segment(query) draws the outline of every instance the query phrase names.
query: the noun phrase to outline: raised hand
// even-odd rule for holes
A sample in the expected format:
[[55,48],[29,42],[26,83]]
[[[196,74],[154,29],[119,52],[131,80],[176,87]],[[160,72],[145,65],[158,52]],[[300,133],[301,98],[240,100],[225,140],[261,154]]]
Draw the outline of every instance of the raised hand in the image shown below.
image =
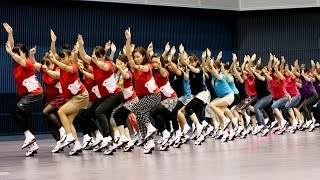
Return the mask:
[[206,48],[208,49],[206,49],[207,57],[211,58],[211,53],[210,49]]
[[252,62],[256,60],[256,54],[254,54],[251,56],[251,60]]
[[311,60],[311,66],[314,67],[315,67],[315,64],[313,60]]
[[285,57],[283,56],[281,56],[281,63],[283,63],[284,65],[285,61]]
[[232,53],[232,58],[233,62],[236,62],[237,60],[237,55],[234,53]]
[[175,46],[172,46],[170,52],[171,55],[174,55],[176,53],[176,49]]
[[206,59],[207,53],[206,55],[206,51],[203,51],[202,54],[202,59]]
[[222,57],[222,51],[220,51],[217,56],[217,61],[220,61]]
[[78,35],[77,42],[79,46],[83,46],[84,45],[84,41],[81,35],[79,33]]
[[111,51],[114,52],[116,51],[116,46],[112,41],[111,47]]
[[36,53],[36,49],[37,47],[36,46],[34,47],[29,50],[29,54],[32,55],[34,55]]
[[261,61],[262,61],[260,57],[257,62],[257,65],[261,65]]
[[125,31],[125,35],[126,39],[131,39],[131,34],[130,27]]
[[148,45],[147,50],[149,52],[153,51],[153,43],[152,42]]
[[165,46],[165,51],[168,52],[170,51],[170,45],[168,41],[167,44]]
[[108,51],[111,47],[111,41],[109,40],[105,45],[105,50]]
[[3,23],[3,25],[4,27],[7,32],[8,33],[12,33],[13,31],[13,30],[9,24],[5,23]]
[[272,53],[270,53],[269,56],[269,61],[272,61],[274,57]]
[[52,52],[50,50],[49,52],[49,59],[53,62],[55,63],[55,59],[56,60]]
[[181,54],[185,51],[184,48],[183,44],[181,43],[179,46],[179,51]]
[[320,65],[318,61],[316,64],[316,68],[319,69],[320,67]]
[[56,42],[57,38],[53,30],[51,29],[50,28],[50,33],[51,41]]

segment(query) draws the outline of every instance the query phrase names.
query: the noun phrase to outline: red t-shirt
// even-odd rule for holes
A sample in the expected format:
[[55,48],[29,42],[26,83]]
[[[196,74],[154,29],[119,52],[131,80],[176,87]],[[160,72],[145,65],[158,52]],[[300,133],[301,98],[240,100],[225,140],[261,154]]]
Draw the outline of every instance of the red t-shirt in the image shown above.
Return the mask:
[[43,91],[42,87],[37,78],[35,75],[35,71],[34,64],[31,60],[27,59],[26,62],[26,67],[21,66],[19,63],[15,63],[14,65],[13,74],[15,81],[19,97],[22,97],[29,94],[38,95],[42,93]]
[[166,76],[167,77],[163,77],[160,72],[161,71],[156,71],[154,74],[154,78],[156,83],[160,90],[161,94],[161,99],[163,100],[168,98],[172,98],[177,96],[176,93],[171,86],[169,80],[169,74],[167,70],[165,70]]
[[100,68],[99,68],[92,60],[90,64],[93,68],[93,72],[95,81],[98,86],[99,91],[102,98],[109,97],[115,94],[122,92],[122,90],[118,83],[116,81],[114,75],[114,71],[112,63],[108,61],[104,60],[104,63],[108,65],[109,66],[109,70],[107,71],[105,71]]
[[296,79],[294,79],[289,76],[285,76],[285,83],[286,91],[291,95],[289,96],[293,97],[300,94],[298,89],[296,85]]
[[77,66],[74,64],[69,65],[72,66],[74,73],[70,73],[61,69],[60,72],[60,81],[62,89],[63,95],[66,101],[67,100],[71,99],[74,96],[81,94],[86,91],[86,89],[85,87],[79,79],[78,70]]
[[256,96],[257,92],[256,94],[255,81],[254,77],[248,74],[247,77],[247,79],[245,81],[245,89],[247,93],[250,97]]
[[123,85],[123,89],[124,99],[125,103],[127,101],[129,101],[136,98],[137,96],[135,90],[134,91],[132,80],[133,76],[131,72],[127,69],[124,71],[127,72],[129,75],[129,79],[126,79],[122,77]]
[[134,72],[135,89],[138,97],[140,97],[152,94],[157,94],[159,91],[159,89],[154,80],[152,72],[152,65],[150,64],[145,64],[145,66],[148,66],[149,70],[148,72],[144,72],[140,70],[136,69]]
[[[101,95],[99,91],[98,86],[95,81],[96,80],[93,80],[89,78],[87,78],[84,74],[83,79],[83,81],[86,88],[88,92],[89,96],[89,102],[93,102],[92,103],[96,101],[97,99],[101,98]],[[93,74],[93,70],[92,70],[90,71],[88,72],[92,74]]]
[[[51,77],[45,72],[43,70],[41,65],[40,71],[42,74],[42,79],[45,86],[45,90],[47,98],[53,98],[62,94],[62,89],[61,84],[59,80],[60,79],[55,79]],[[60,72],[60,68],[58,66],[54,71]]]
[[271,75],[272,79],[273,80],[268,81],[268,85],[271,91],[271,92],[273,99],[277,99],[275,100],[285,97],[287,93],[286,91],[285,84],[285,80],[281,80],[280,78],[276,78],[275,76]]

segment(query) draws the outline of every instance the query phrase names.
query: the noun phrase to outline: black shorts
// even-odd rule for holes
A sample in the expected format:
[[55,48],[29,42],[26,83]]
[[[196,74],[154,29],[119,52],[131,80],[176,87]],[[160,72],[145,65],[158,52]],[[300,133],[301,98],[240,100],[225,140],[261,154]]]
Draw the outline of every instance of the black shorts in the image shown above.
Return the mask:
[[28,94],[28,95],[21,97],[20,101],[17,104],[17,106],[23,110],[23,111],[27,112],[31,112],[34,105],[40,102],[41,102],[41,101],[43,97],[43,93],[42,93],[38,95],[36,95]]

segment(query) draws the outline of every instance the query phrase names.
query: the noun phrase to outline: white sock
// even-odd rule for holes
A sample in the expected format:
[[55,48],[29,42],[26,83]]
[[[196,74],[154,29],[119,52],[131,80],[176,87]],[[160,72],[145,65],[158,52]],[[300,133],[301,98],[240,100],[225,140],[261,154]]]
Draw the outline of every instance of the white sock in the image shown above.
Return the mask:
[[229,119],[225,117],[224,116],[223,121],[225,123],[229,121],[231,120]]
[[219,123],[216,121],[214,121],[214,127],[215,129],[219,129]]
[[80,145],[81,146],[80,142],[78,141],[80,140],[76,140],[75,143],[75,145]]
[[297,125],[298,124],[298,120],[296,119],[293,120],[293,125]]
[[82,137],[85,139],[89,139],[91,137],[87,134],[86,134]]
[[33,139],[34,137],[34,135],[28,130],[24,132],[26,139]]
[[120,137],[120,135],[119,130],[115,130],[117,131],[114,131],[114,137]]
[[205,120],[203,122],[202,120],[202,125],[205,126],[209,125],[208,124]]
[[281,125],[284,125],[286,122],[286,120],[282,119],[281,121]]
[[59,128],[60,135],[61,135],[66,133],[65,129],[61,126],[61,128]]
[[162,133],[162,136],[165,137],[169,137],[170,136],[170,132],[165,129]]
[[71,134],[73,133],[69,133],[68,135],[67,133],[67,139],[74,139],[73,135]]
[[233,125],[236,127],[238,127],[238,119],[236,118],[232,118]]

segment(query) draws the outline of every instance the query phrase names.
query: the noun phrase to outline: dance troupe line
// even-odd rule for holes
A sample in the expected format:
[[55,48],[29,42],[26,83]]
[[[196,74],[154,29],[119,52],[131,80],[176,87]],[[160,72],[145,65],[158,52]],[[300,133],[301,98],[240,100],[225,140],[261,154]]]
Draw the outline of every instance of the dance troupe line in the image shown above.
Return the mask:
[[[295,60],[293,66],[287,65],[284,57],[279,58],[271,53],[267,66],[263,66],[261,58],[256,61],[256,54],[245,56],[240,67],[236,54],[232,54],[232,63],[221,63],[222,51],[214,59],[209,49],[204,50],[200,60],[195,54],[188,54],[181,43],[177,51],[175,47],[167,43],[162,54],[154,52],[152,43],[145,49],[132,44],[130,27],[125,32],[126,42],[121,53],[115,58],[116,47],[114,43],[108,42],[103,46],[95,46],[89,55],[85,50],[84,38],[79,35],[72,51],[66,43],[58,53],[55,46],[57,38],[53,31],[50,31],[51,43],[49,52],[44,55],[40,63],[35,59],[36,47],[29,50],[21,43],[14,44],[13,29],[5,22],[3,25],[8,34],[8,40],[5,46],[6,51],[12,58],[14,63],[13,74],[20,99],[13,111],[12,116],[19,124],[26,138],[21,148],[27,149],[26,156],[34,156],[39,148],[26,120],[31,116],[33,107],[44,98],[43,89],[36,76],[35,70],[41,73],[45,91],[46,102],[43,113],[48,121],[48,129],[57,143],[51,153],[61,153],[65,147],[74,145],[69,155],[77,155],[84,150],[91,150],[95,152],[102,152],[106,155],[112,155],[118,148],[125,152],[129,152],[136,146],[142,146],[145,154],[152,153],[156,145],[154,138],[158,132],[161,136],[157,143],[161,151],[166,151],[170,147],[179,148],[190,140],[194,140],[194,145],[201,145],[209,136],[224,142],[231,141],[237,138],[245,138],[248,134],[265,136],[271,133],[281,135],[286,132],[293,133],[297,130],[306,130],[310,132],[319,126],[320,64],[311,60],[311,69]],[[74,119],[78,121],[81,127],[83,135],[83,143],[79,141],[76,130],[73,124]]]

